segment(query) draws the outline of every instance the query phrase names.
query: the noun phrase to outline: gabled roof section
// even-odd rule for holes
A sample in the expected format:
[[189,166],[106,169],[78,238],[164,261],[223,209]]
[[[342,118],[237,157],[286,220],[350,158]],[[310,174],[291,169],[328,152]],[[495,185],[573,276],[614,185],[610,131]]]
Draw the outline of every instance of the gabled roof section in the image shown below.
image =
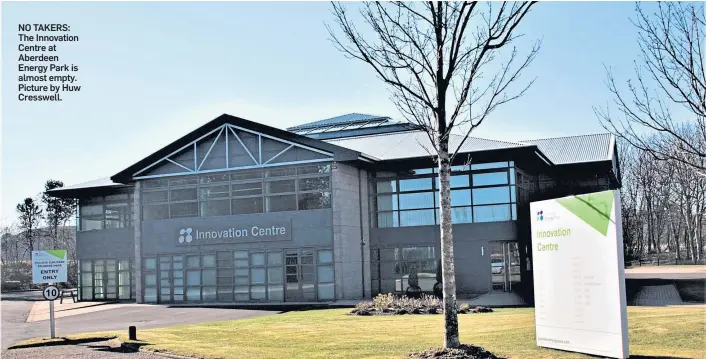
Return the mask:
[[274,166],[292,163],[305,163],[321,161],[346,161],[355,160],[360,157],[360,153],[321,141],[229,115],[224,114],[171,143],[111,177],[112,182],[127,183],[136,179],[192,174]]
[[[427,134],[423,131],[408,131],[376,135],[347,138],[330,139],[325,141],[336,145],[358,151],[380,160],[390,160],[426,157],[435,154],[435,150]],[[491,140],[474,137],[469,137],[461,146],[459,153],[467,153],[501,149],[518,148],[531,148],[535,145],[525,143]],[[449,144],[450,149],[456,149],[464,138],[459,135],[452,135]]]
[[612,161],[614,154],[615,139],[613,135],[609,133],[583,135],[520,141],[521,143],[534,144],[548,157],[556,164],[564,164],[608,161]]

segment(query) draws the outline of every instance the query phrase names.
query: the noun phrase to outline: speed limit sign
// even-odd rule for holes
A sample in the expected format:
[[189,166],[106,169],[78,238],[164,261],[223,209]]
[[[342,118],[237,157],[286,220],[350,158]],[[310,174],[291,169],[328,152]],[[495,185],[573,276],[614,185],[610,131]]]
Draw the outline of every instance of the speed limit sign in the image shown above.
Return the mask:
[[57,287],[53,285],[49,285],[43,289],[43,297],[47,300],[52,301],[58,298],[59,296],[59,291]]

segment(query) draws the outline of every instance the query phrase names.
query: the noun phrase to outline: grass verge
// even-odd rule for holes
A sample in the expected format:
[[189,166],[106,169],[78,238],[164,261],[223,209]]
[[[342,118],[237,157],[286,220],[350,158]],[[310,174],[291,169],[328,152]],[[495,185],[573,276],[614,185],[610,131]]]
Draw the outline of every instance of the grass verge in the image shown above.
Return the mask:
[[[348,309],[327,310],[298,312],[240,320],[179,326],[137,331],[139,345],[149,350],[200,358],[308,358],[404,358],[408,353],[440,346],[443,332],[443,315],[347,316]],[[628,307],[628,316],[631,357],[646,359],[706,358],[706,307]],[[581,354],[540,348],[535,345],[534,314],[533,308],[499,309],[493,313],[459,315],[461,343],[479,345],[497,355],[515,359],[550,359],[596,358]],[[113,331],[67,337],[71,339],[102,338],[119,335]],[[120,340],[126,340],[126,333],[120,333]]]

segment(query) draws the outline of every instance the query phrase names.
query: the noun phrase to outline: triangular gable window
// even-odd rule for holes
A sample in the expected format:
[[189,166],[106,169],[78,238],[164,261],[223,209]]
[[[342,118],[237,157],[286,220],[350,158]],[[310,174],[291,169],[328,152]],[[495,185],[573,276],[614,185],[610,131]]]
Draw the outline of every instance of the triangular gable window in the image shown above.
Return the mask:
[[216,172],[243,169],[270,167],[289,164],[297,164],[330,161],[333,155],[331,153],[243,128],[229,124],[224,124],[196,140],[133,174],[133,179],[139,179]]

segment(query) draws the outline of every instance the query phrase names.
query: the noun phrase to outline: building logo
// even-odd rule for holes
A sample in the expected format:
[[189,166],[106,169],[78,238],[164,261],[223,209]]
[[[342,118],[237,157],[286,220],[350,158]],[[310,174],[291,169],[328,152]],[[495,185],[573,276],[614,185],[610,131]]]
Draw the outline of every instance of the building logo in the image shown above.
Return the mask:
[[557,220],[559,219],[559,217],[555,212],[551,211],[545,211],[541,209],[536,213],[536,222],[545,222]]
[[185,229],[181,229],[179,233],[180,235],[178,239],[179,244],[180,243],[184,243],[184,242],[188,243],[192,242],[193,238],[191,234],[192,232],[192,228],[187,228]]

